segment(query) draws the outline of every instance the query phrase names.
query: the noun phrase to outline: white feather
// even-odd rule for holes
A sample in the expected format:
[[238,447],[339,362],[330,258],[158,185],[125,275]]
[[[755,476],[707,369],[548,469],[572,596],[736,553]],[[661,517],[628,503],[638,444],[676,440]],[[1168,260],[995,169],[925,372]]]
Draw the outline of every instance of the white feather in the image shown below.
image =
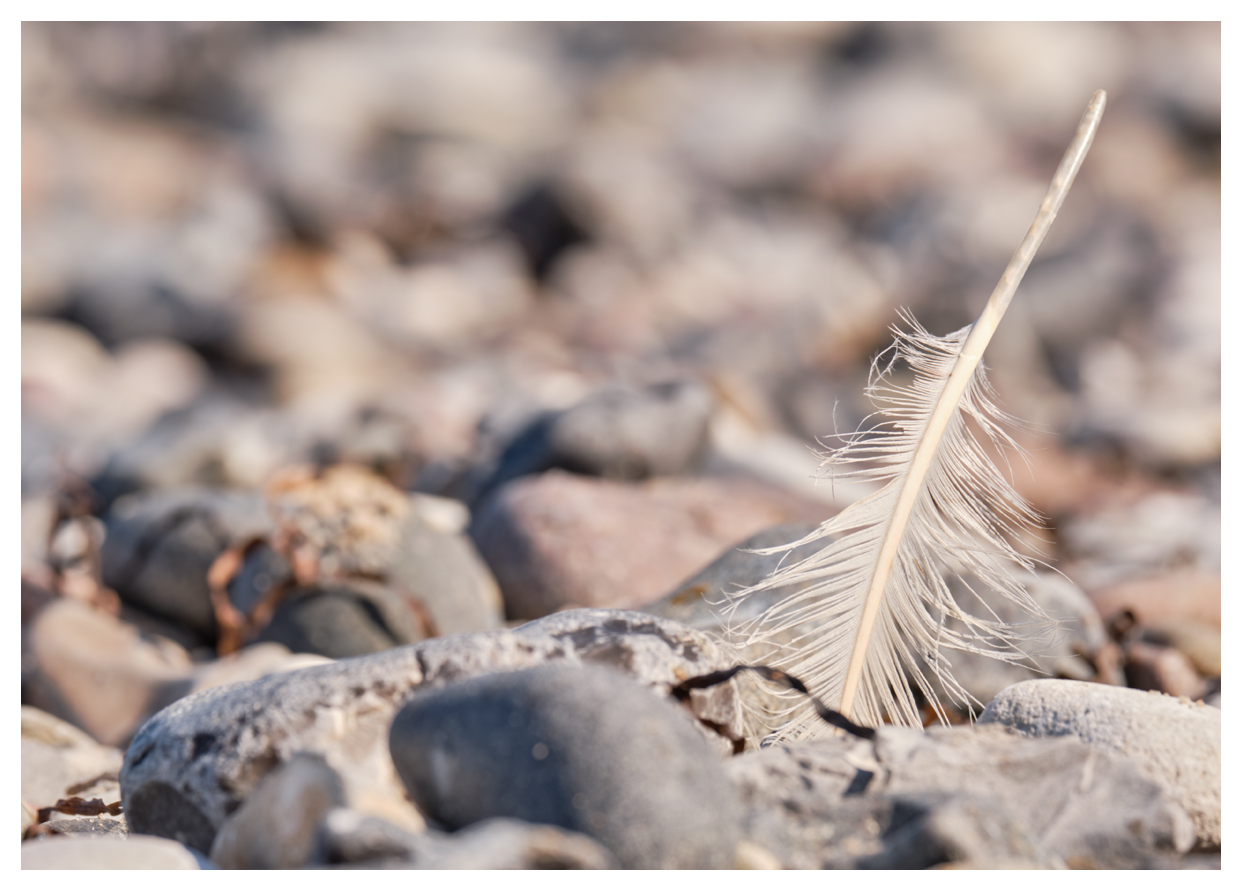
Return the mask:
[[[965,650],[1012,662],[1025,657],[1017,644],[1046,629],[1051,621],[1012,576],[1009,566],[1031,567],[1031,561],[1014,550],[1011,541],[1039,519],[991,460],[978,435],[1004,447],[1014,447],[981,366],[982,353],[1057,212],[1090,145],[1105,104],[1103,90],[1093,98],[1030,229],[974,326],[937,338],[906,314],[907,331],[898,329],[887,368],[874,367],[869,393],[880,402],[881,429],[855,433],[825,461],[844,476],[883,483],[877,492],[853,504],[804,539],[763,553],[784,552],[817,540],[825,544],[815,555],[781,568],[761,584],[733,595],[734,607],[748,594],[789,585],[805,586],[756,617],[731,628],[735,644],[799,678],[828,705],[860,724],[877,725],[885,720],[919,727],[921,723],[909,677],[944,720],[945,715],[923,670],[923,662],[956,703],[970,707],[970,696],[950,674],[946,650]],[[943,579],[948,571],[973,577],[1030,613],[1031,622],[1016,625],[963,612]],[[785,738],[820,728],[809,705],[791,699],[772,715]],[[899,360],[915,374],[910,385],[895,386],[891,372]],[[954,631],[944,624],[947,617],[957,618],[966,630]]]

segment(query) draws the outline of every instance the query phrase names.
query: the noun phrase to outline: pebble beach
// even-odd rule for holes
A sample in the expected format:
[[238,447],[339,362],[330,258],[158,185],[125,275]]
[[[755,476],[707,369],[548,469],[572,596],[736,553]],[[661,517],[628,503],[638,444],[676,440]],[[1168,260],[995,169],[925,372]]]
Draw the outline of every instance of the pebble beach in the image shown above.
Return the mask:
[[[226,23],[24,23],[21,31],[21,864],[29,869],[1216,869],[1221,867],[1221,32],[1219,23]],[[772,655],[740,644],[732,628],[806,585],[733,596],[783,566],[780,552],[876,489],[821,465],[822,454],[878,422],[866,389],[905,313],[937,336],[971,325],[1024,234],[1089,98],[1101,88],[1109,102],[1090,154],[983,360],[1015,447],[995,461],[1040,524],[1009,531],[1019,586],[1056,625],[1004,662],[960,649],[925,655],[930,680],[915,691],[923,726],[879,722],[868,735],[763,723],[781,699],[756,672],[699,687],[687,682]],[[1021,624],[1011,604],[943,555],[946,587],[967,612]]]

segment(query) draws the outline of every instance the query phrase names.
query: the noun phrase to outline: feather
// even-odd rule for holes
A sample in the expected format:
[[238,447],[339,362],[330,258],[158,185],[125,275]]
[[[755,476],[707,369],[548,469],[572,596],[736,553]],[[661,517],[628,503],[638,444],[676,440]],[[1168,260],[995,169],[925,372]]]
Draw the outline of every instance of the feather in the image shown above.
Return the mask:
[[[1017,449],[1003,427],[1010,420],[996,406],[981,361],[986,346],[1059,209],[1094,137],[1106,100],[1101,89],[1093,97],[1032,224],[975,324],[944,337],[932,336],[906,312],[883,369],[876,359],[868,392],[878,402],[881,428],[848,435],[844,447],[828,452],[824,461],[844,477],[881,483],[879,490],[849,506],[803,539],[761,553],[787,552],[812,542],[824,542],[813,555],[781,567],[764,582],[729,596],[735,610],[745,597],[784,586],[800,587],[752,619],[731,624],[731,640],[752,658],[759,657],[801,678],[824,702],[857,723],[875,726],[885,720],[912,726],[922,725],[909,678],[944,721],[948,720],[923,669],[932,672],[953,701],[970,707],[970,696],[950,674],[946,650],[966,650],[1013,662],[1025,657],[1018,645],[1053,622],[1014,579],[1011,567],[1033,565],[1009,543],[1020,530],[1036,525],[1039,519],[989,457],[984,441]],[[946,571],[973,578],[1019,605],[1032,619],[1015,625],[963,612],[944,581]],[[764,722],[782,737],[796,737],[817,726],[807,705],[778,703]],[[900,360],[914,373],[909,385],[895,384],[891,370]]]

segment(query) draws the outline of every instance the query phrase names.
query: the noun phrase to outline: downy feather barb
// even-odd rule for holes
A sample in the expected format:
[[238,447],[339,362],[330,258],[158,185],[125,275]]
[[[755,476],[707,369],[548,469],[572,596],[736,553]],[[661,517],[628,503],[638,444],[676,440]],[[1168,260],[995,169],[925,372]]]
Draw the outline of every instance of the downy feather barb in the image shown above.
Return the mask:
[[[970,696],[950,674],[945,650],[965,650],[1013,662],[1025,658],[1017,644],[1051,621],[1012,576],[1011,565],[1032,566],[1009,542],[1039,519],[993,463],[979,437],[1015,449],[1003,426],[1009,420],[994,404],[981,361],[986,346],[1066,196],[1097,130],[1107,97],[1101,89],[1093,97],[1032,224],[975,324],[944,337],[933,336],[906,313],[885,367],[875,363],[869,392],[880,404],[881,428],[845,436],[845,445],[824,457],[838,475],[882,483],[879,490],[851,505],[803,539],[762,553],[786,552],[810,542],[826,542],[813,556],[785,565],[761,584],[732,595],[735,606],[751,592],[793,585],[805,586],[756,617],[731,628],[735,643],[798,676],[830,706],[855,722],[874,726],[887,720],[918,727],[922,724],[908,676],[943,720],[947,720],[924,666],[953,700],[969,706]],[[946,570],[974,578],[1031,614],[1031,623],[1010,624],[969,614],[959,607],[943,578]],[[802,735],[814,717],[800,704],[776,711],[782,737]],[[899,360],[913,371],[912,384],[896,386],[889,373]]]

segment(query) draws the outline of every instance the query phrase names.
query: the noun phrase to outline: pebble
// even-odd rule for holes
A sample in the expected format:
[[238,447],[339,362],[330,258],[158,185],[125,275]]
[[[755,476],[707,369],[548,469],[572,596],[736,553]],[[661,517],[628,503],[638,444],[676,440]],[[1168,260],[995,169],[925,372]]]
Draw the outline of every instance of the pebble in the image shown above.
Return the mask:
[[[964,651],[946,650],[953,676],[973,699],[971,704],[961,703],[959,707],[976,713],[1003,689],[1024,680],[1050,676],[1117,683],[1121,678],[1108,675],[1097,677],[1097,668],[1103,668],[1096,654],[1111,644],[1094,604],[1072,581],[1054,572],[1030,572],[1015,566],[1011,569],[1028,594],[1056,623],[1034,628],[1029,639],[1018,643],[1019,661],[1011,663]],[[1011,602],[974,580],[970,591],[957,577],[949,577],[947,581],[957,601],[967,613],[989,618],[993,615],[1005,622],[1018,623],[1030,620],[1030,616]],[[928,671],[927,678],[943,704],[949,702],[947,694],[932,672]],[[966,630],[960,621],[950,618],[944,627],[960,633]]]
[[790,868],[846,867],[923,868],[945,861],[1000,865],[1009,860],[1052,869],[1064,864],[1081,867],[1128,868],[1152,863],[1158,851],[1173,857],[1193,844],[1193,829],[1185,813],[1175,805],[1124,756],[1096,751],[1076,740],[1032,740],[995,726],[935,728],[927,732],[885,725],[874,743],[839,737],[777,745],[733,759],[726,767],[747,805],[747,837],[768,849]]
[[640,484],[588,478],[556,470],[514,481],[498,490],[476,513],[470,532],[500,586],[510,618],[537,618],[569,605],[634,608],[651,602],[738,541],[775,523],[825,518],[828,508],[766,485],[743,479],[705,478],[658,478]]
[[463,869],[471,870],[522,869],[616,869],[619,865],[617,857],[590,835],[569,831],[556,826],[531,824],[526,821],[502,818],[482,820],[448,836],[437,835],[438,844],[413,861],[416,868],[430,870]]
[[[77,794],[80,787],[89,787],[101,778],[115,777],[122,764],[123,754],[118,748],[102,745],[78,728],[52,715],[31,706],[22,705],[21,713],[21,798],[35,810],[55,805],[59,800]],[[119,800],[119,796],[105,802]]]
[[494,816],[559,826],[594,837],[615,853],[623,868],[726,868],[732,866],[740,810],[718,761],[682,710],[653,696],[613,669],[548,665],[517,672],[488,675],[417,696],[394,717],[389,743],[398,772],[419,809],[441,824],[455,830]]
[[42,608],[24,632],[23,641],[30,667],[23,677],[23,700],[84,728],[97,740],[108,745],[124,746],[144,719],[189,691],[193,664],[184,649],[168,640],[144,641],[135,628],[107,614],[63,597]]
[[222,869],[296,869],[305,866],[317,856],[319,842],[319,827],[329,813],[343,804],[344,797],[339,777],[319,754],[299,753],[265,777],[241,806],[220,828],[211,849],[211,860]]
[[1066,680],[1041,679],[1022,682],[1001,692],[988,706],[980,718],[980,724],[1004,724],[1029,737],[1076,737],[1099,751],[1118,754],[1132,761],[1143,776],[1159,785],[1170,800],[1181,806],[1193,821],[1198,844],[1209,849],[1221,845],[1221,710],[1150,691],[1146,692]]
[[498,584],[474,543],[464,532],[470,514],[461,502],[417,494],[412,497],[412,513],[402,528],[396,557],[389,574],[394,584],[416,598],[428,614],[437,634],[444,635],[487,630],[501,626],[504,616],[504,607]]
[[[341,778],[347,806],[421,832],[423,818],[407,803],[388,751],[388,730],[393,715],[415,691],[490,672],[521,669],[548,662],[593,663],[617,667],[664,695],[674,683],[732,665],[732,659],[707,635],[645,614],[603,610],[567,611],[518,628],[435,639],[374,654],[204,691],[181,699],[147,721],[129,746],[120,776],[127,817],[133,831],[173,837],[199,850],[209,850],[219,828],[270,771],[301,752],[320,753]],[[729,753],[742,738],[741,709],[733,684],[693,692],[688,706],[699,721],[689,725],[721,755]]]
[[570,408],[540,416],[518,434],[502,454],[492,478],[483,486],[483,494],[521,476],[542,472],[555,467],[586,475],[627,480],[682,473],[689,471],[706,449],[709,416],[713,406],[712,395],[703,385],[691,380],[677,380],[640,388],[604,387]]
[[91,870],[114,869],[194,870],[212,867],[202,857],[179,843],[163,838],[149,836],[131,835],[126,839],[75,835],[43,838],[23,843],[21,851],[21,869],[86,869]]
[[235,539],[243,539],[264,533],[272,526],[260,493],[188,487],[127,496],[114,503],[106,518],[108,532],[101,553],[104,583],[118,592],[123,601],[184,626],[198,634],[205,641],[214,642],[217,630],[206,573],[217,556]]

